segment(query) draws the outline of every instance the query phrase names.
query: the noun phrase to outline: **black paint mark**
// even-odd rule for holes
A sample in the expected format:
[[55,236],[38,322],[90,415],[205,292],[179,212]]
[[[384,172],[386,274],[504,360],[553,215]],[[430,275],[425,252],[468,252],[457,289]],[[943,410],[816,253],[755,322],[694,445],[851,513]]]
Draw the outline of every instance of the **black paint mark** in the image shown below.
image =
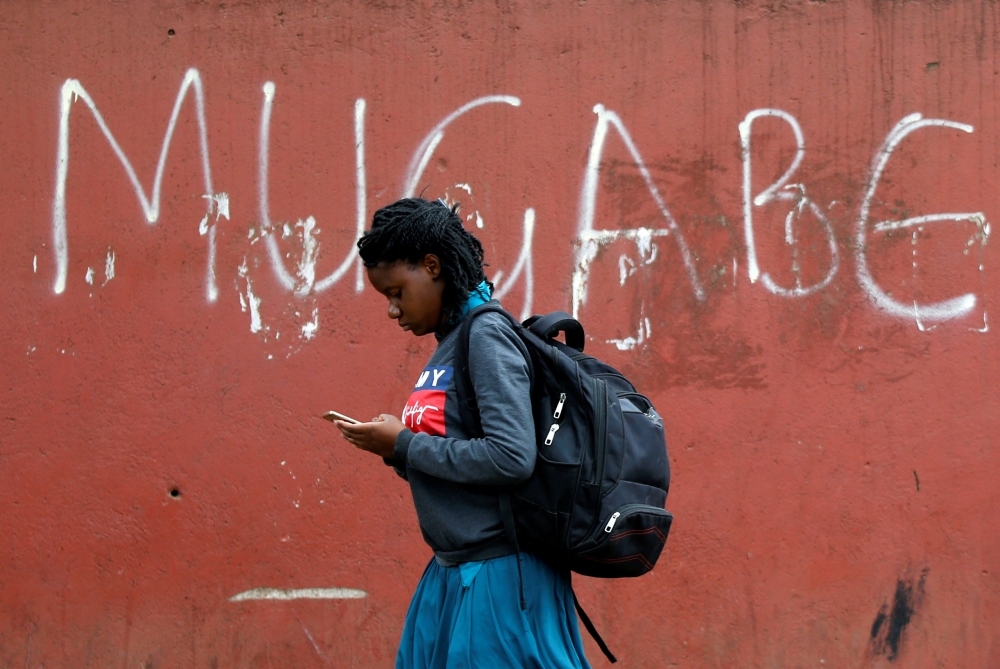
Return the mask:
[[871,631],[870,638],[873,641],[877,639],[883,624],[885,623],[887,611],[887,606],[885,603],[880,609],[873,623]]
[[913,580],[898,579],[891,609],[887,603],[883,604],[873,621],[870,637],[869,650],[872,655],[885,655],[890,662],[897,658],[904,630],[911,621],[923,599],[925,582],[928,571],[925,567],[915,585]]
[[913,475],[915,480],[916,486],[916,491],[920,492],[920,483],[918,475],[916,471],[917,470],[913,470]]
[[930,62],[926,64],[926,72],[930,72],[940,67],[940,63],[938,62]]

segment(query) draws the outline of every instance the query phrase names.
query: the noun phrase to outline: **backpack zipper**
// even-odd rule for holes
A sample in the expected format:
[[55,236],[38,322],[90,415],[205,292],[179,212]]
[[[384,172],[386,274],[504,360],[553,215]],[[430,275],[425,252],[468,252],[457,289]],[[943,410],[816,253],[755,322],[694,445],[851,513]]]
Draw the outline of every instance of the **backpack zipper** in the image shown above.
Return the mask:
[[552,417],[559,419],[561,415],[564,405],[566,401],[566,393],[561,393],[560,397]]
[[[649,515],[658,516],[673,516],[670,512],[660,507],[638,503],[633,503],[621,506],[612,514],[604,528],[604,533],[610,533],[620,518],[628,515],[637,510],[641,511]],[[599,535],[593,539],[596,543],[603,541]]]
[[[595,469],[596,475],[593,482],[598,488],[598,497],[600,495],[603,476],[606,442],[607,396],[607,387],[604,381],[596,378],[592,378],[596,399],[596,410],[593,423],[595,440],[597,444]],[[592,537],[599,526],[599,518],[596,514],[586,536]]]
[[594,424],[595,426],[595,436],[598,448],[597,449],[596,475],[594,483],[600,488],[602,483],[604,466],[606,443],[607,395],[607,384],[602,380],[598,379],[594,379],[597,401],[597,407]]
[[551,427],[544,442],[545,445],[552,445],[555,434],[559,429],[560,425],[558,423],[554,423]]

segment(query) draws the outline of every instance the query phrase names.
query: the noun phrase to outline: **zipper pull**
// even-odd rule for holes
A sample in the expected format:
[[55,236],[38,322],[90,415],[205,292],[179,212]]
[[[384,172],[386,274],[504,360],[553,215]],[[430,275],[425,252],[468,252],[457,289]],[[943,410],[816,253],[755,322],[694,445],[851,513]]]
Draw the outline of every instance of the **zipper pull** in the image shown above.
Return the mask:
[[554,412],[553,416],[555,419],[559,419],[561,415],[566,399],[566,394],[561,392],[560,397]]
[[604,530],[607,534],[611,532],[617,520],[621,514],[616,511],[610,518]]
[[555,433],[557,432],[560,427],[558,423],[554,423],[551,427],[544,442],[545,445],[551,445],[553,441]]

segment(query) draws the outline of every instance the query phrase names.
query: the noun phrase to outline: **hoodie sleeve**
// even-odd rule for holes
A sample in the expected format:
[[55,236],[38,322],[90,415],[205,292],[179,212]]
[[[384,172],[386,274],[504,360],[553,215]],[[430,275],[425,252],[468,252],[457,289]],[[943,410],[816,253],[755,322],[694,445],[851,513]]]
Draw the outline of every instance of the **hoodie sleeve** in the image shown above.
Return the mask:
[[[382,458],[386,466],[392,467],[396,474],[405,481],[409,481],[405,470],[405,462],[399,462],[393,459],[387,458]],[[397,436],[397,445],[400,437]],[[409,432],[409,430],[404,430],[404,432]]]
[[530,382],[526,348],[509,324],[484,316],[475,321],[470,333],[469,351],[470,375],[479,408],[484,437],[468,439],[435,436],[404,430],[397,439],[394,459],[428,475],[458,483],[486,485],[511,485],[525,481],[533,471],[537,452],[530,395]]

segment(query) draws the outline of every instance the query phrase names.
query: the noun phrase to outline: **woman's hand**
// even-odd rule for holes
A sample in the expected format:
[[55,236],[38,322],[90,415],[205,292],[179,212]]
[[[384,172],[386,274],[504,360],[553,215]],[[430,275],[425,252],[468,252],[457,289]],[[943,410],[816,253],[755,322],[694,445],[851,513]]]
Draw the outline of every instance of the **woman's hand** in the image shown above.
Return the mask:
[[392,458],[394,454],[395,442],[398,435],[405,427],[403,423],[393,415],[382,414],[368,423],[351,424],[344,421],[335,421],[335,425],[340,429],[345,439],[360,449],[373,453],[384,458]]

